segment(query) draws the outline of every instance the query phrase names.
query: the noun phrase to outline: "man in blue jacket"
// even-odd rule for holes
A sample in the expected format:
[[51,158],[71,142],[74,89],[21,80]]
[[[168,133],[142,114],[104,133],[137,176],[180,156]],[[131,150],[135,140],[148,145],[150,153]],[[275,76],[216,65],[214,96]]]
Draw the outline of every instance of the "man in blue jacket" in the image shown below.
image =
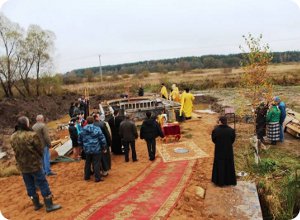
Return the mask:
[[100,128],[94,125],[93,126],[94,121],[93,117],[89,116],[88,118],[87,116],[87,122],[88,124],[84,127],[83,127],[82,131],[79,135],[78,142],[79,146],[83,147],[84,151],[86,155],[86,158],[84,170],[84,177],[85,181],[90,179],[91,171],[91,164],[93,164],[95,178],[95,182],[98,182],[103,180],[100,175],[100,170],[101,154],[107,150],[107,145],[104,134],[102,132]]
[[284,134],[283,127],[283,123],[286,117],[286,106],[284,102],[282,101],[281,101],[280,97],[276,96],[274,99],[274,100],[276,103],[281,112],[280,119],[280,123],[279,121],[280,127],[280,142],[283,142],[284,140]]

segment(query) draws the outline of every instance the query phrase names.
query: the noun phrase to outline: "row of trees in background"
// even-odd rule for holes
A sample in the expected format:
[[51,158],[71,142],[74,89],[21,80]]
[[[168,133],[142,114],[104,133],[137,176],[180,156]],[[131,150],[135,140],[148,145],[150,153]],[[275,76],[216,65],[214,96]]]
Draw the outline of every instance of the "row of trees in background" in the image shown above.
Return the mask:
[[[197,57],[188,57],[169,59],[160,60],[152,61],[147,61],[114,65],[110,65],[102,67],[104,74],[136,74],[144,72],[161,72],[159,73],[174,71],[180,71],[185,72],[189,70],[195,69],[208,68],[233,68],[240,67],[245,55],[243,52],[239,54],[221,55],[208,55]],[[286,52],[277,52],[271,53],[273,58],[271,62],[273,63],[294,62],[300,62],[300,52],[296,51],[288,51]],[[90,68],[84,68],[71,71],[66,74],[66,76],[71,75],[75,76],[85,77],[88,69],[90,75],[99,73],[99,67],[94,67]]]
[[[23,96],[30,96],[34,91],[38,97],[40,95],[41,77],[42,74],[49,71],[51,62],[51,55],[53,52],[55,36],[53,32],[43,29],[37,25],[30,25],[26,31],[17,24],[11,21],[1,13],[0,16],[0,83],[6,97],[14,97],[13,87]],[[35,88],[34,90],[32,85],[34,81]]]

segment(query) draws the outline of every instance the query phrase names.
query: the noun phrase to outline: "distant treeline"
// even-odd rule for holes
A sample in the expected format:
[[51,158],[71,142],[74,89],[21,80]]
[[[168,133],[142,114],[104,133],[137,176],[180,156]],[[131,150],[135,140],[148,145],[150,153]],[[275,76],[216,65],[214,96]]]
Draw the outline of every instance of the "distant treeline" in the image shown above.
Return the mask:
[[[243,58],[243,54],[241,52],[240,54],[220,55],[207,55],[198,57],[194,56],[190,57],[175,58],[171,59],[155,60],[121,64],[104,66],[102,68],[104,75],[113,74],[137,74],[145,72],[161,72],[180,71],[185,72],[189,70],[195,69],[208,68],[231,68],[240,67]],[[272,53],[273,56],[272,63],[297,62],[300,62],[300,51],[288,51],[284,52],[276,52]],[[99,66],[96,67],[77,69],[70,72],[66,73],[66,75],[76,75],[82,77],[86,75],[87,71],[96,75],[99,74]]]

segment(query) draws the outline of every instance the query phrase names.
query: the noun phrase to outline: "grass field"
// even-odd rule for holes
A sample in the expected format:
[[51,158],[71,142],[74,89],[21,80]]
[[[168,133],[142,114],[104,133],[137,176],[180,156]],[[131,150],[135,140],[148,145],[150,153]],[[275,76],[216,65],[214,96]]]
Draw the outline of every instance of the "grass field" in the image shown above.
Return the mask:
[[[237,87],[243,70],[240,68],[233,69],[229,68],[221,68],[219,69],[197,69],[184,73],[180,71],[174,71],[167,73],[160,73],[138,74],[131,75],[127,74],[118,76],[105,76],[103,83],[100,82],[99,78],[95,78],[95,82],[83,83],[72,85],[64,85],[63,88],[69,91],[75,92],[79,94],[84,94],[84,90],[88,88],[90,94],[100,95],[113,91],[116,93],[125,93],[129,87],[132,95],[136,95],[138,86],[141,84],[145,88],[145,92],[159,92],[161,82],[165,83],[170,90],[172,84],[176,83],[181,91],[186,87],[189,87],[193,90],[205,90],[209,89],[232,88]],[[287,64],[274,64],[269,66],[268,70],[272,74],[272,78],[274,85],[291,86],[300,85],[300,63],[291,63]],[[278,91],[282,92],[280,89]]]

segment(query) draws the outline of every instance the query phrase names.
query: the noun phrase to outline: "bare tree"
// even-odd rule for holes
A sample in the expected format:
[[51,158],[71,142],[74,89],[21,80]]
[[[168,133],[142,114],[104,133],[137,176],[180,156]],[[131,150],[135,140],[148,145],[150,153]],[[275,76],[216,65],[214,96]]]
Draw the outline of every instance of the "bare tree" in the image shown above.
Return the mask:
[[26,38],[21,41],[19,48],[18,54],[19,62],[17,75],[19,80],[21,80],[26,91],[27,95],[31,96],[30,81],[30,76],[33,76],[32,71],[32,69],[34,65],[35,59],[35,55],[34,44],[32,39],[30,36],[29,32],[27,32]]
[[17,67],[20,61],[17,55],[18,47],[20,43],[22,36],[22,30],[18,24],[12,22],[2,14],[0,14],[0,41],[3,47],[0,50],[0,82],[3,89],[6,97],[12,97],[13,93],[12,88],[16,79],[16,75]]
[[39,96],[40,94],[40,79],[41,69],[47,65],[51,60],[51,55],[54,45],[54,40],[55,36],[53,32],[46,30],[41,29],[38,25],[32,25],[28,28],[28,32],[27,37],[30,43],[28,43],[31,51],[33,52],[34,56],[34,63],[36,79],[36,95]]

